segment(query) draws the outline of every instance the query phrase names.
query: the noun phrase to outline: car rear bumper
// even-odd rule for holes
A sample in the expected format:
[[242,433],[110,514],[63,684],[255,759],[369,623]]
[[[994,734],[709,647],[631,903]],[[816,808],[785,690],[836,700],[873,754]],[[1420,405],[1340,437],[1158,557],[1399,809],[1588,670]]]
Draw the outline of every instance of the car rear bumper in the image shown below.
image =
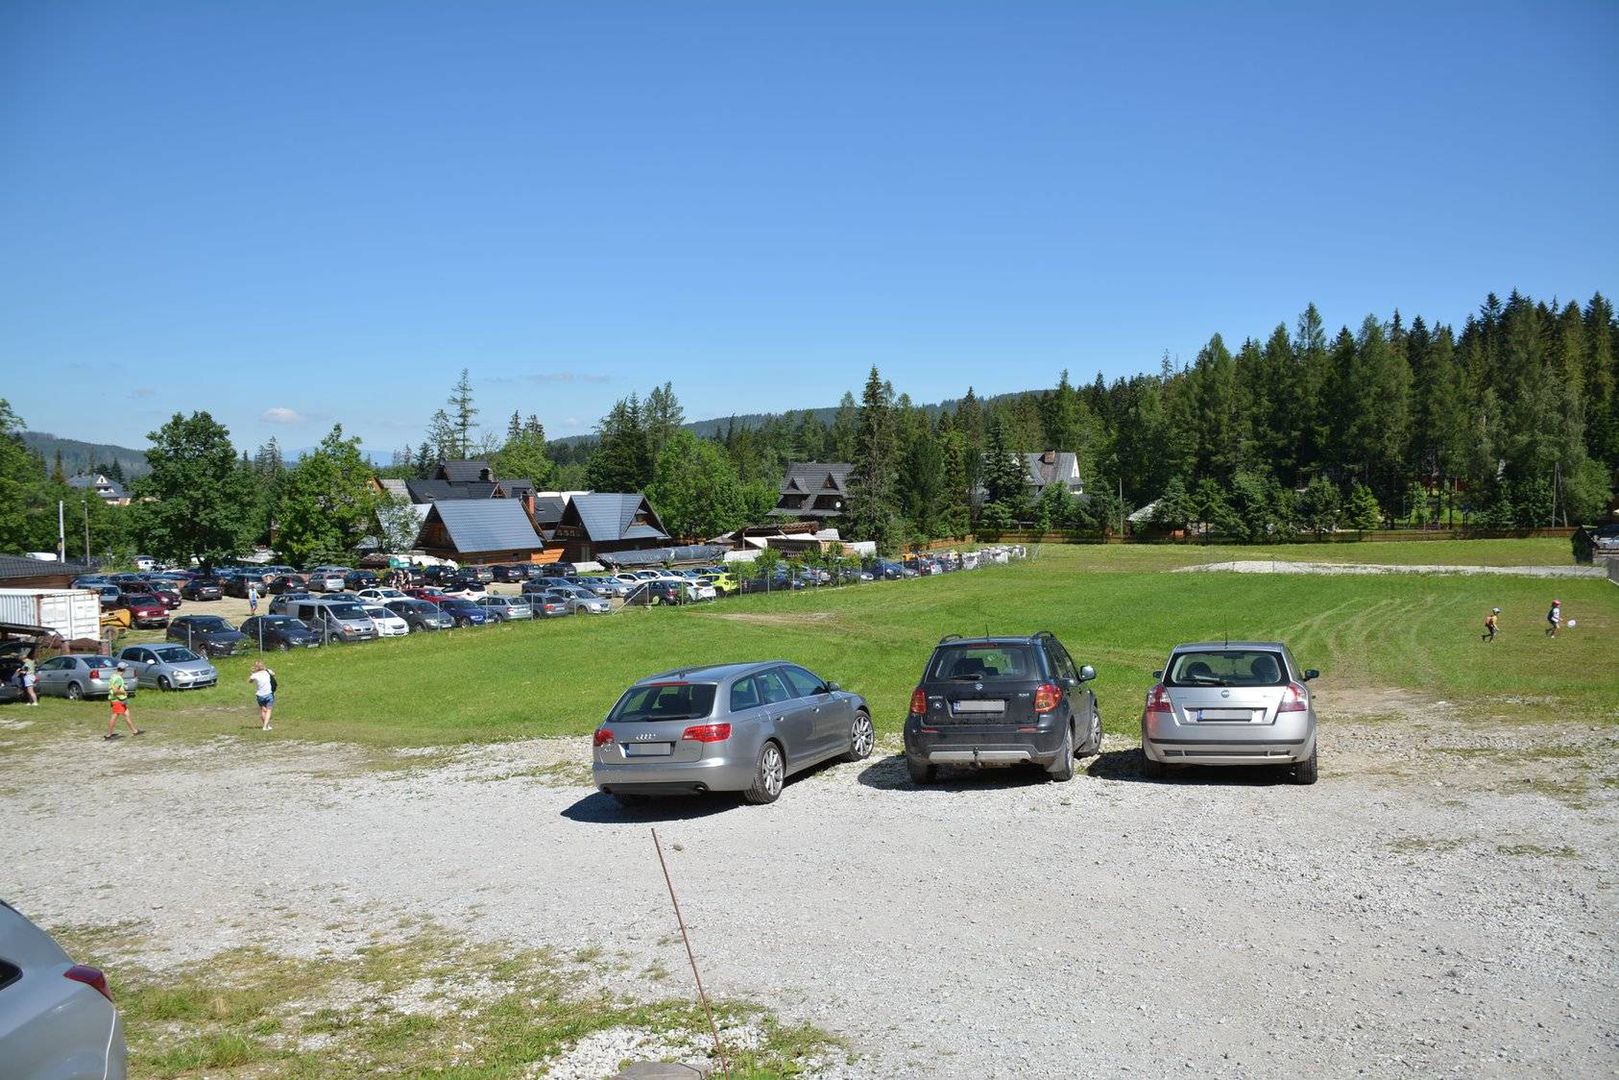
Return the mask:
[[1165,722],[1143,715],[1142,744],[1144,756],[1153,761],[1168,764],[1220,765],[1291,764],[1307,761],[1315,751],[1316,729],[1313,716],[1297,713],[1297,719],[1282,719],[1273,724],[1202,724]]
[[1060,754],[1064,731],[1061,720],[1048,718],[1031,726],[1036,730],[1019,732],[1002,727],[958,726],[941,725],[935,728],[924,728],[911,721],[907,722],[904,733],[905,752],[908,758],[925,764],[987,767],[1004,766],[1028,762],[1044,766],[1052,764]]
[[600,791],[630,794],[672,794],[747,790],[754,781],[754,767],[748,763],[740,763],[730,758],[715,757],[686,762],[641,760],[632,762],[592,762],[593,782]]

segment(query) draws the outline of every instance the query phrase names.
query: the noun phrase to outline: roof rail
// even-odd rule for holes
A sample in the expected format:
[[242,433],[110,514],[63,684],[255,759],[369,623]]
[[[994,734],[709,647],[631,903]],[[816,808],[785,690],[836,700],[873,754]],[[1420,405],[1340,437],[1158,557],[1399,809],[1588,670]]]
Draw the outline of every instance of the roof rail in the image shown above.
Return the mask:
[[940,639],[939,644],[943,644],[950,641],[963,639],[961,634],[948,634]]
[[1048,630],[1041,630],[1032,635],[1033,638],[1051,638],[1055,640],[1055,634]]

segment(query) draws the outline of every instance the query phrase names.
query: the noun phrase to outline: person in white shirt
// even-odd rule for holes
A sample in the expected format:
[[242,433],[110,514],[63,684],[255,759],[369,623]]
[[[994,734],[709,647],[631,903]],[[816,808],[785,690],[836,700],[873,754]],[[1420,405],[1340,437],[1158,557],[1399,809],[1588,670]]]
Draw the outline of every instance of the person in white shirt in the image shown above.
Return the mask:
[[267,669],[261,661],[255,661],[248,680],[254,684],[256,698],[261,720],[261,729],[267,731],[271,730],[271,721],[274,699],[273,670]]

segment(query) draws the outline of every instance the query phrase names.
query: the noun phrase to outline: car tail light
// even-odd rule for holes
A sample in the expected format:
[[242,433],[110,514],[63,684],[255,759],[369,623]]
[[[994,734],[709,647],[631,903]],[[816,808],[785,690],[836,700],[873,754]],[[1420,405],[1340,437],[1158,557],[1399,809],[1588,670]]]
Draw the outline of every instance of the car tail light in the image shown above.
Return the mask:
[[705,743],[726,741],[730,738],[732,726],[730,723],[715,723],[689,726],[682,733],[681,739]]
[[594,747],[601,747],[610,744],[615,737],[609,728],[603,727],[598,729],[594,732],[593,741]]
[[92,668],[89,673],[89,678],[96,680],[101,679],[101,674],[99,668]]
[[911,715],[921,716],[927,712],[927,696],[924,688],[918,687],[913,692],[910,702],[909,711]]
[[1173,714],[1173,707],[1167,689],[1162,683],[1154,686],[1147,696],[1146,709],[1147,713]]
[[64,971],[64,976],[69,979],[89,986],[101,994],[111,1003],[112,997],[108,984],[103,972],[95,968],[84,965],[75,965]]
[[1305,689],[1300,683],[1290,682],[1285,689],[1281,702],[1278,708],[1278,712],[1298,712],[1307,711],[1308,707],[1305,697]]
[[1044,713],[1054,711],[1058,706],[1061,700],[1061,690],[1055,683],[1042,683],[1036,688],[1033,701],[1033,708],[1036,713]]

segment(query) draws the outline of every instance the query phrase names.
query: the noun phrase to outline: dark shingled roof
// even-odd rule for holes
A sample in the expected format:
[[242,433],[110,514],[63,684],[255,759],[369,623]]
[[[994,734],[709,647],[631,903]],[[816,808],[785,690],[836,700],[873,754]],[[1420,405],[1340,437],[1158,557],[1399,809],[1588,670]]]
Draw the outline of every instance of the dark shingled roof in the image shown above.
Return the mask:
[[0,555],[0,580],[45,576],[64,575],[74,577],[91,572],[90,568],[80,563],[41,560],[22,556]]
[[413,503],[423,503],[454,500],[485,500],[491,498],[497,485],[492,482],[464,483],[453,483],[441,480],[412,480],[405,481]]
[[460,499],[435,502],[423,526],[435,519],[442,521],[456,550],[467,553],[541,549],[544,545],[520,502],[503,499],[475,500]]
[[[654,512],[641,493],[593,493],[573,496],[570,505],[591,541],[597,543],[639,539],[668,539],[668,534],[662,530]],[[644,505],[648,524],[636,524],[634,519]]]
[[471,460],[449,461],[440,460],[434,476],[458,484],[485,482],[485,475],[493,476],[490,462],[485,460]]
[[534,504],[534,515],[536,522],[542,526],[554,526],[561,521],[567,500],[561,497],[551,496],[535,497]]

